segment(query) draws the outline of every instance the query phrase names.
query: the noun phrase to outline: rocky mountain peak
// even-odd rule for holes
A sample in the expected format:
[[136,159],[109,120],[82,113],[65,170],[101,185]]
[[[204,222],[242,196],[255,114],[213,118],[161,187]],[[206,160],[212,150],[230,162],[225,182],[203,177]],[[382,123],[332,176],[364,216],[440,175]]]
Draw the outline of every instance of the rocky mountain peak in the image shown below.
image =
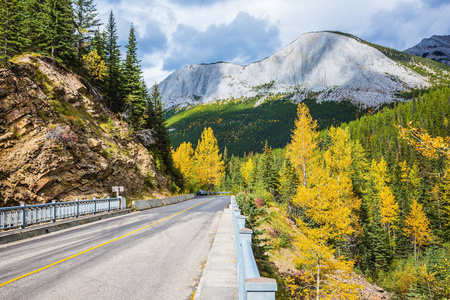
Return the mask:
[[264,59],[245,66],[229,63],[220,63],[201,65],[190,65],[174,72],[159,84],[159,88],[162,94],[162,100],[166,108],[196,104],[231,98],[252,97],[262,93],[291,93],[295,95],[294,99],[303,100],[309,92],[318,92],[318,100],[336,100],[349,99],[370,106],[374,106],[380,103],[393,101],[397,92],[409,89],[429,86],[428,80],[410,69],[390,59],[376,49],[351,36],[332,32],[313,32],[304,34],[283,49]]
[[433,35],[432,37],[423,39],[420,43],[404,51],[410,54],[434,60],[443,64],[450,65],[450,35]]

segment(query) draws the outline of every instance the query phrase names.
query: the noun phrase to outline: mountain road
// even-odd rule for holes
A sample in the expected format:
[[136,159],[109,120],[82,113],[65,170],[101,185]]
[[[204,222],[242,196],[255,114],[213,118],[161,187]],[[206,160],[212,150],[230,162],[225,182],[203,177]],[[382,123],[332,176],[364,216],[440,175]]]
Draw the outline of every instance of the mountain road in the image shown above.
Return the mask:
[[206,196],[168,206],[133,213],[75,227],[15,242],[0,246],[0,298],[5,299],[189,299],[194,292],[201,275],[224,208],[230,203],[230,196]]

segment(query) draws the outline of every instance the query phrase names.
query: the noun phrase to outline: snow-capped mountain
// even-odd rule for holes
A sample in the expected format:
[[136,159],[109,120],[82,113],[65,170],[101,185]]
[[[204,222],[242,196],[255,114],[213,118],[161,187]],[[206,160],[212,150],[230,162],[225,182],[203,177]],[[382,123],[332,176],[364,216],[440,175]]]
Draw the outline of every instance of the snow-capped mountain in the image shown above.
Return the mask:
[[392,102],[395,98],[395,93],[404,90],[429,86],[428,79],[392,60],[376,49],[357,39],[342,34],[329,32],[316,32],[304,34],[285,48],[262,60],[245,66],[238,65],[233,63],[220,63],[196,65],[190,65],[174,72],[159,84],[159,89],[162,95],[162,101],[166,109],[178,106],[204,103],[231,98],[250,97],[263,93],[296,93],[295,100],[302,100],[310,92],[319,92],[317,100],[335,100],[346,99],[372,106],[385,102]]
[[439,36],[434,34],[431,38],[427,38],[423,39],[420,43],[404,51],[411,54],[434,60],[443,64],[450,65],[450,35]]

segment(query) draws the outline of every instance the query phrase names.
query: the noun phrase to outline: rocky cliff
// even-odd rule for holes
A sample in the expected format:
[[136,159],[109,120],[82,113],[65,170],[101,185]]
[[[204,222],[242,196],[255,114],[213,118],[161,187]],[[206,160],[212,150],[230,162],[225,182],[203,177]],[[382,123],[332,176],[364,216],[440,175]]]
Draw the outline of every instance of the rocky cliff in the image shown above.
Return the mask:
[[52,59],[47,57],[24,56],[16,59],[11,66],[0,70],[0,206],[16,205],[20,202],[33,203],[40,203],[55,199],[60,200],[72,200],[76,197],[85,199],[109,196],[113,185],[124,185],[126,197],[149,191],[155,186],[163,187],[167,185],[167,180],[155,167],[153,158],[149,153],[129,131],[125,122],[121,121],[102,104],[95,90],[87,82]]
[[372,106],[395,100],[397,93],[412,88],[429,87],[429,80],[407,67],[391,59],[374,47],[354,37],[332,32],[314,32],[304,34],[285,48],[265,59],[245,66],[241,66],[233,63],[219,63],[187,66],[173,73],[158,85],[162,95],[162,100],[166,109],[178,106],[192,105],[210,102],[214,100],[256,96],[261,93],[288,93],[295,94],[297,100],[302,100],[311,92],[318,93],[317,100],[350,100]]
[[436,61],[450,66],[450,35],[442,35],[444,36],[433,35],[432,37],[423,39],[420,43],[404,51],[411,54]]

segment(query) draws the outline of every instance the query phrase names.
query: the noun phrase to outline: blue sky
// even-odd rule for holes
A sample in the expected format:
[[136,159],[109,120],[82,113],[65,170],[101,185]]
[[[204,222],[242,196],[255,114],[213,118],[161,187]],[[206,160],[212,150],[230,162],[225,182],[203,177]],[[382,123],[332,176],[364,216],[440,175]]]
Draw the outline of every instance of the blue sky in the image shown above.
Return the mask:
[[109,11],[113,10],[117,22],[120,45],[126,45],[131,22],[136,26],[139,53],[146,83],[150,86],[162,80],[172,72],[186,65],[224,61],[246,64],[262,59],[278,51],[304,33],[313,31],[332,30],[349,33],[374,43],[400,50],[404,50],[417,44],[424,38],[434,35],[450,35],[450,1],[444,0],[278,0],[94,0],[103,23],[107,22]]

